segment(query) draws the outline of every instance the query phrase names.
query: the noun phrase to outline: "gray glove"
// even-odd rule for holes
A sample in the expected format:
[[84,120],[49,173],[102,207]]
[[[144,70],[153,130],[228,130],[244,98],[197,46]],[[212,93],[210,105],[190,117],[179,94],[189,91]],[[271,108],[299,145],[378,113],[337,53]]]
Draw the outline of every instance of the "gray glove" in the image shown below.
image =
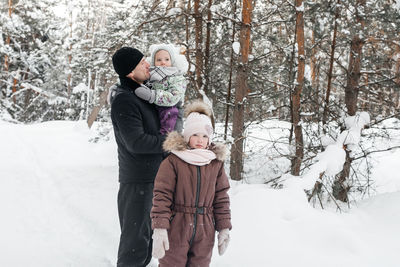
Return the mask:
[[140,98],[149,102],[150,103],[154,103],[155,99],[155,90],[151,90],[151,89],[144,85],[143,85],[135,89],[135,94]]

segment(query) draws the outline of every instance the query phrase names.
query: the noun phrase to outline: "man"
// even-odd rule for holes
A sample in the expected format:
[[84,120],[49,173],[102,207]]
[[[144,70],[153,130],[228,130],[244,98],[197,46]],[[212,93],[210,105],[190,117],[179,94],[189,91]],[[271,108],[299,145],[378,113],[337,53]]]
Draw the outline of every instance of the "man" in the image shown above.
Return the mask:
[[163,158],[162,144],[165,138],[159,134],[160,127],[158,113],[154,106],[136,96],[134,91],[149,78],[149,64],[145,60],[142,53],[138,50],[130,47],[123,47],[112,56],[113,67],[119,76],[120,84],[111,97],[111,116],[118,149],[119,171],[119,178],[120,186],[118,194],[118,208],[121,231],[117,265],[119,267],[145,266],[151,261],[152,235],[150,215],[152,203],[154,179]]

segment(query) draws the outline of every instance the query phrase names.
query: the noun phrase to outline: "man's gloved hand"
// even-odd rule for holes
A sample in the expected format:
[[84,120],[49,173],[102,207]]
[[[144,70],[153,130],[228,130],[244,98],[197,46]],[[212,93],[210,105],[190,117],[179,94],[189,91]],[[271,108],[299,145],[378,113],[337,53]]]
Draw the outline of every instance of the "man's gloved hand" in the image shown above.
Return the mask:
[[219,230],[218,237],[218,249],[219,255],[223,255],[225,252],[228,246],[230,240],[230,236],[229,233],[230,233],[229,229],[224,229],[220,231]]
[[149,102],[150,103],[154,103],[155,99],[155,90],[151,90],[151,89],[144,85],[143,85],[135,89],[135,94],[140,98]]
[[163,229],[155,228],[152,237],[153,239],[152,256],[157,259],[160,259],[164,257],[165,253],[169,248],[168,234],[166,229]]

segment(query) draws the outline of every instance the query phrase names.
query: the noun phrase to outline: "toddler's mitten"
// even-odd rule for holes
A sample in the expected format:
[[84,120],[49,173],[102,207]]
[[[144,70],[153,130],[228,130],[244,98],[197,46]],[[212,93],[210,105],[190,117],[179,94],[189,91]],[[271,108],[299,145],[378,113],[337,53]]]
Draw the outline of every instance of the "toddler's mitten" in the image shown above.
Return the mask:
[[168,234],[166,229],[163,229],[155,228],[152,237],[153,239],[152,256],[157,259],[160,259],[164,257],[165,253],[169,248]]
[[230,240],[230,236],[229,233],[230,233],[229,229],[224,229],[220,231],[219,230],[218,239],[218,249],[219,255],[223,255],[225,252],[228,246]]
[[151,90],[151,89],[144,85],[143,85],[135,89],[135,94],[140,98],[149,102],[149,103],[153,103],[155,100],[155,90]]

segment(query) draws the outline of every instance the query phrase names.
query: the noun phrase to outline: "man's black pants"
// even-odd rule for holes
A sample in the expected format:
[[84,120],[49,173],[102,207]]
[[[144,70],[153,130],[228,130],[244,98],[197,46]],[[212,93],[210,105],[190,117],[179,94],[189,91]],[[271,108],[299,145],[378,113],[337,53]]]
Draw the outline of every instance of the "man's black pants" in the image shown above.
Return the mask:
[[120,242],[118,252],[118,256],[117,267],[144,267],[151,261],[152,247],[152,236],[150,212],[152,206],[153,188],[153,183],[138,184],[134,183],[120,183],[120,186],[118,194],[118,208],[121,231]]

